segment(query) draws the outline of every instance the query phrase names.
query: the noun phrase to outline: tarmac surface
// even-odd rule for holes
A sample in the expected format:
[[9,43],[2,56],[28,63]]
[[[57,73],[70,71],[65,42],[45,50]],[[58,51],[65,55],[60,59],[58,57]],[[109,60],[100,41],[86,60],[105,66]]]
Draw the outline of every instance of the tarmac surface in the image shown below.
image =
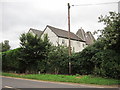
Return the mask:
[[116,88],[116,86],[114,87],[107,86],[93,85],[88,85],[86,84],[87,85],[82,84],[70,83],[57,82],[45,81],[38,80],[24,79],[20,78],[8,77],[2,76],[2,88]]

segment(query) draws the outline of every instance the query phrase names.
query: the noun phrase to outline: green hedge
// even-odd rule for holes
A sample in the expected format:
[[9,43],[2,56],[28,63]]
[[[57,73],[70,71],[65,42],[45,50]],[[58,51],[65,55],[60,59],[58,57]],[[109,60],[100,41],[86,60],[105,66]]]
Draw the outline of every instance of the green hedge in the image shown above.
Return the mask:
[[117,53],[113,50],[104,50],[102,51],[97,53],[92,57],[91,61],[94,61],[95,62],[95,66],[94,73],[92,74],[101,76],[105,77],[120,78],[120,57],[118,53]]
[[[67,50],[66,48],[61,46],[56,47],[52,46],[54,47],[51,47],[49,52],[47,53],[43,53],[44,56],[46,56],[46,58],[42,58],[42,59],[41,61],[41,57],[37,58],[36,59],[34,55],[32,58],[28,57],[31,59],[27,59],[27,62],[30,62],[29,65],[25,63],[24,58],[22,58],[23,54],[22,48],[18,48],[13,50],[7,51],[2,53],[2,70],[5,72],[9,72],[24,73],[39,73],[37,72],[41,73],[45,73],[60,74],[68,74],[68,55]],[[32,62],[29,61],[33,60],[32,61]],[[28,70],[32,69],[31,70],[31,71]],[[32,52],[34,51],[29,51]]]
[[[86,48],[81,52],[72,54],[72,56],[70,57],[72,65],[72,74],[75,74],[86,75],[90,74],[98,76],[113,78],[120,79],[120,56],[118,52],[117,54],[114,50],[106,49],[107,50],[103,49],[103,47],[104,43],[98,42],[97,42],[93,45],[89,46]],[[68,74],[68,62],[69,58],[67,53],[67,49],[66,49],[62,47],[51,47],[50,52],[46,55],[48,55],[46,59],[45,57],[45,60],[40,61],[35,64],[31,64],[31,67],[38,67],[36,68],[32,68],[35,69],[33,70],[38,72],[39,71],[42,73],[46,73],[63,74]],[[21,48],[18,48],[13,50],[7,51],[2,53],[2,70],[6,72],[11,72],[9,71],[15,72],[22,73],[23,70],[24,72],[24,66],[25,66],[21,59]]]
[[72,63],[72,71],[75,75],[77,73],[79,74],[83,74],[85,75],[88,74],[86,75],[90,74],[104,77],[108,77],[113,78],[120,79],[120,57],[119,53],[115,52],[114,50],[106,49],[103,48],[104,43],[99,41],[97,42],[93,45],[89,46],[82,51],[82,52],[75,54],[71,57]]
[[2,55],[2,70],[5,71],[19,71],[20,66],[19,65],[20,49],[21,50],[20,48],[16,48],[18,49],[11,50],[1,53]]

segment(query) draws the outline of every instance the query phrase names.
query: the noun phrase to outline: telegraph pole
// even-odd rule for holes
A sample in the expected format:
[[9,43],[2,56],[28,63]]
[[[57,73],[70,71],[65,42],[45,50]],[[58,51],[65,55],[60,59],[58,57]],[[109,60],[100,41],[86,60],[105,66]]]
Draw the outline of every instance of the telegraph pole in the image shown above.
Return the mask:
[[[68,34],[69,44],[68,53],[69,51],[69,56],[71,56],[71,48],[70,35],[70,4],[68,2]],[[69,74],[71,74],[71,62],[69,57]]]
[[120,13],[120,0],[118,3],[118,13]]

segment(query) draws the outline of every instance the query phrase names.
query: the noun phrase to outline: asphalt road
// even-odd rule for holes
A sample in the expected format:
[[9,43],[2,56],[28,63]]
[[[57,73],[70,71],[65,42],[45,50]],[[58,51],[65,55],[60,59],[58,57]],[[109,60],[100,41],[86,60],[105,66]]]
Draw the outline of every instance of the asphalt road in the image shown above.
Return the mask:
[[25,79],[14,78],[8,77],[2,77],[2,88],[96,88],[96,87],[84,85],[77,84],[67,83],[56,82],[42,81],[33,80]]

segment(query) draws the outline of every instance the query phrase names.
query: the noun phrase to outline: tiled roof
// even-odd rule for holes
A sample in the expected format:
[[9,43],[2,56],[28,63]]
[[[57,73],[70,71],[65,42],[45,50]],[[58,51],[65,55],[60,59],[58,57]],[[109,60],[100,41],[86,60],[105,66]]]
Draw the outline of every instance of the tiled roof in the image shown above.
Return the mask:
[[31,30],[33,33],[39,36],[41,36],[42,32],[42,31],[36,29],[30,28],[29,32]]
[[87,45],[90,45],[94,43],[95,39],[92,34],[93,33],[89,32],[85,33],[85,32],[82,28],[78,30],[76,34],[79,38],[80,37],[84,40],[85,40]]
[[90,45],[94,43],[95,39],[92,34],[91,32],[87,32],[86,35],[86,44]]
[[[57,28],[47,25],[47,27],[51,29],[58,37],[67,38],[68,40],[68,31]],[[76,35],[74,33],[70,32],[70,37],[72,40],[83,41],[84,43],[84,40],[83,40]]]
[[78,30],[76,34],[78,37],[80,36],[82,40],[86,41],[85,32],[82,28]]

